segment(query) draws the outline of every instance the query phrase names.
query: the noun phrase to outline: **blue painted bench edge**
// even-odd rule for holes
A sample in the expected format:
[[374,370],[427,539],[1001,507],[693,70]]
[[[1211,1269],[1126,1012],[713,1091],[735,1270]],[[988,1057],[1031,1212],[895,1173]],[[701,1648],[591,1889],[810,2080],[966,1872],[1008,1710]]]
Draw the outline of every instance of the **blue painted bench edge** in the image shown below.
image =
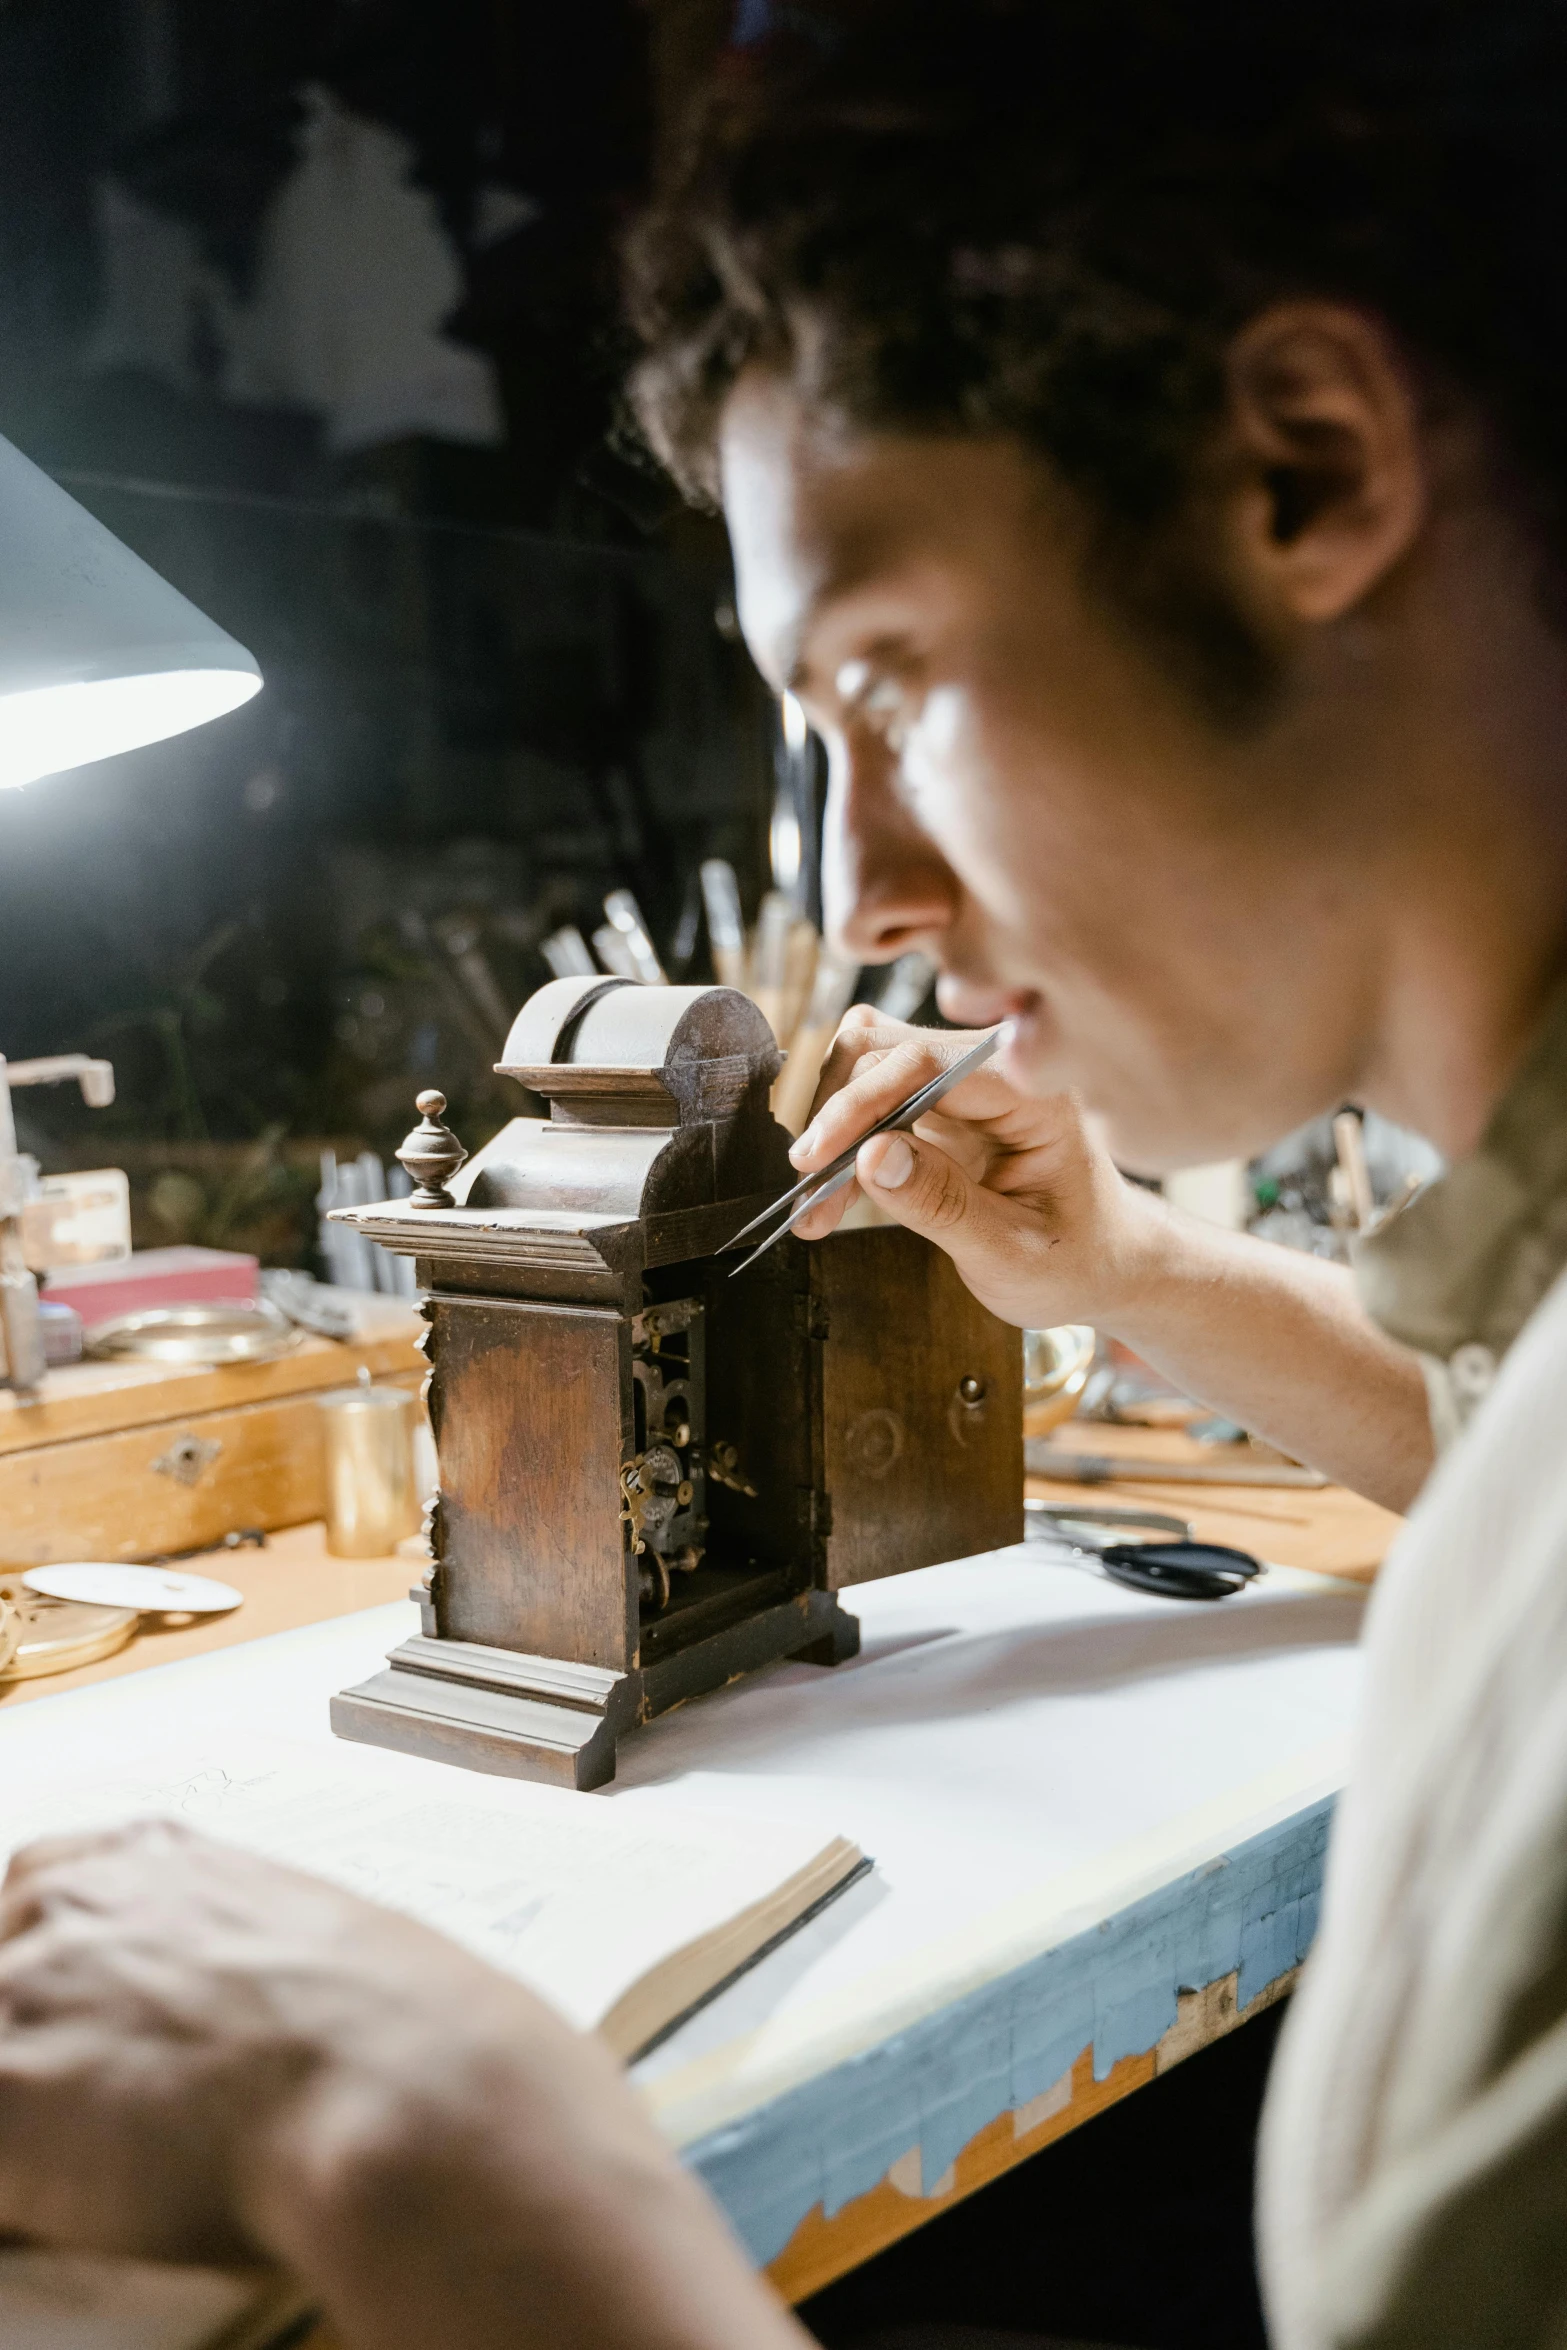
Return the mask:
[[1238,1972],[1241,2007],[1303,1959],[1315,1934],[1333,1799],[1328,1798],[1176,1879],[1100,1923],[686,2148],[684,2158],[708,2186],[758,2265],[774,2259],[818,2202],[829,2217],[882,2180],[893,2163],[918,2145],[926,2192],[980,2129],[1054,2085],[1091,2043],[1096,2078],[1104,2078],[1120,2058],[1149,2051],[1176,2020],[1178,1995]]

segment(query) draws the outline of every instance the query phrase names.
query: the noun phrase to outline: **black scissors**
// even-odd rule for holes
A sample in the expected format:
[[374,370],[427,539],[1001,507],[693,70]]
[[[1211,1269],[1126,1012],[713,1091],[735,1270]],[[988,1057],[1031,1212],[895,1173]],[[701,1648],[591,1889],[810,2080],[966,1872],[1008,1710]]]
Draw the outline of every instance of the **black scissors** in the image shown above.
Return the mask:
[[865,1142],[884,1133],[910,1130],[948,1091],[994,1055],[1003,1039],[999,1027],[870,1127],[824,1168],[807,1176],[773,1202],[738,1233],[728,1245],[737,1245],[780,1213],[784,1220],[733,1269],[732,1279],[785,1236],[809,1211],[853,1181],[857,1153]]
[[[1208,1602],[1233,1596],[1264,1571],[1261,1562],[1247,1552],[1228,1546],[1195,1541],[1189,1523],[1172,1515],[1152,1510],[1052,1506],[1029,1499],[1024,1506],[1031,1519],[1042,1522],[1078,1552],[1097,1557],[1108,1575],[1129,1588],[1166,1597]],[[1115,1529],[1145,1527],[1174,1539],[1139,1541],[1116,1540]]]

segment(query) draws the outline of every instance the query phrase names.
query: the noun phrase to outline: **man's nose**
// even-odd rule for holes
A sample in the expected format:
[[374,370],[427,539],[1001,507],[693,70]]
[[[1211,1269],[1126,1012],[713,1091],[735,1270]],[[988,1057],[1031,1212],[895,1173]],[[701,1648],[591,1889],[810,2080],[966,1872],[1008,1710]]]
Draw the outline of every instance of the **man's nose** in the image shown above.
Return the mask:
[[933,953],[955,917],[960,886],[937,848],[913,821],[894,790],[892,756],[883,745],[859,743],[839,747],[832,761],[824,831],[824,896],[827,927],[849,953],[865,963],[885,963],[916,947]]

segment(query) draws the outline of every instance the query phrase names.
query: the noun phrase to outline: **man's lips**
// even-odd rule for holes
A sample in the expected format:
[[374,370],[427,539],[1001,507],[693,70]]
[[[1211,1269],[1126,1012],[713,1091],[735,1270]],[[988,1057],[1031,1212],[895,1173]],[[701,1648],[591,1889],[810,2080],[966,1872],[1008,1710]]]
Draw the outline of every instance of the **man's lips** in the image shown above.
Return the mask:
[[1040,1000],[1037,991],[1004,988],[985,984],[949,972],[942,974],[937,983],[937,998],[943,1017],[963,1028],[988,1028],[1002,1022],[1024,1019],[1037,1008]]
[[1055,1088],[1042,1085],[1039,1070],[1041,1035],[1037,1010],[1013,1012],[1007,1019],[1001,1047],[992,1066],[1022,1094],[1035,1095]]
[[963,1028],[987,1028],[1001,1024],[1004,1030],[1000,1052],[993,1066],[1024,1094],[1040,1091],[1035,1068],[1042,1041],[1043,999],[1037,990],[1000,988],[946,973],[938,981],[937,998],[944,1017]]

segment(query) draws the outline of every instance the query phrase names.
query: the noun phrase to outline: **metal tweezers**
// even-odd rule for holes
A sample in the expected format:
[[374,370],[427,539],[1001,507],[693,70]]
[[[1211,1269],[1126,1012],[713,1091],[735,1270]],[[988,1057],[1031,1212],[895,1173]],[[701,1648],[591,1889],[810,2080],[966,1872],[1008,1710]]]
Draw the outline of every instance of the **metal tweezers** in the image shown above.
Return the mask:
[[910,1095],[822,1169],[806,1177],[774,1201],[738,1233],[729,1245],[737,1245],[778,1215],[784,1217],[777,1227],[733,1269],[732,1279],[784,1237],[809,1211],[853,1182],[858,1151],[865,1142],[884,1133],[910,1130],[949,1090],[991,1058],[1002,1042],[1001,1028],[991,1032],[943,1072]]

